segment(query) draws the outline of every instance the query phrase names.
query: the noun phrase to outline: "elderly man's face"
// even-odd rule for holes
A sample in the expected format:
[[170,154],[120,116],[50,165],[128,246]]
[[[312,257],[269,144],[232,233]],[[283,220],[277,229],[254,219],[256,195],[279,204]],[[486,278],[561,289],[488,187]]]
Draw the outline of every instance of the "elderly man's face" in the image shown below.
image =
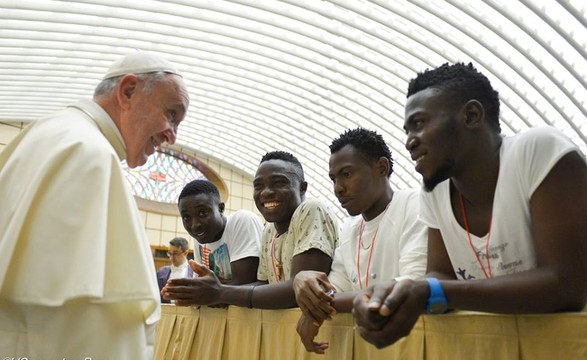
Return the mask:
[[127,90],[132,92],[129,97],[128,107],[124,112],[124,120],[120,129],[126,146],[127,154],[127,164],[131,168],[143,165],[161,144],[166,143],[173,144],[176,140],[178,126],[185,116],[189,103],[189,97],[181,76],[168,74],[165,81],[156,82],[149,91],[145,91],[140,80],[134,78],[136,82],[134,90]]

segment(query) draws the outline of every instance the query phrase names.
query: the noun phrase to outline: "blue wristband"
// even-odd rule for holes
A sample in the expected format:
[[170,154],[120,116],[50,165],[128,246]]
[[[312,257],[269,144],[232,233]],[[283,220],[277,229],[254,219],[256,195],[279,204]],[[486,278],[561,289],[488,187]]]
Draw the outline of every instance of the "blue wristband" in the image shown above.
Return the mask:
[[440,281],[436,278],[426,278],[429,286],[430,294],[426,304],[426,314],[442,314],[448,310],[448,303],[446,298],[442,287]]

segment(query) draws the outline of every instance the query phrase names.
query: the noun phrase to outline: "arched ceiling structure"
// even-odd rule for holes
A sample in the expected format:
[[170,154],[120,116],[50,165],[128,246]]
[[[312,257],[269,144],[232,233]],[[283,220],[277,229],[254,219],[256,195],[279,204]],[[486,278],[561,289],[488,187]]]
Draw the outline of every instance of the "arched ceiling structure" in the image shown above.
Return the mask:
[[447,62],[472,62],[489,77],[502,99],[502,130],[507,136],[533,126],[551,125],[563,130],[587,154],[587,0],[445,0],[399,0],[377,1],[355,0],[182,0],[170,1],[120,0],[55,1],[47,0],[0,1],[0,122],[34,120],[89,95],[113,60],[138,48],[160,53],[175,63],[183,73],[192,98],[188,116],[181,126],[177,144],[253,175],[264,152],[278,149],[293,152],[304,165],[310,185],[309,196],[330,199],[342,217],[327,175],[329,154],[328,145],[343,130],[360,126],[379,131],[391,147],[396,162],[391,180],[395,188],[419,187],[420,180],[404,147],[403,109],[408,81],[420,71]]

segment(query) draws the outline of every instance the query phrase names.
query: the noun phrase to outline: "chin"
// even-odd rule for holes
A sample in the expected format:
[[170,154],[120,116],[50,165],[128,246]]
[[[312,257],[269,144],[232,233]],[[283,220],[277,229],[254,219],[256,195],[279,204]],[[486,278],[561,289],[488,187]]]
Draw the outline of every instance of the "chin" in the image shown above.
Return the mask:
[[449,178],[448,176],[444,176],[444,174],[435,174],[437,175],[428,179],[423,179],[423,189],[427,192],[432,192],[436,186]]
[[266,214],[261,213],[261,214],[266,222],[273,223],[277,222],[276,221],[276,219],[274,217],[265,215]]
[[129,168],[135,168],[144,165],[147,161],[148,157],[145,156],[138,159],[131,159],[127,158],[126,161]]
[[272,213],[268,214],[268,213],[261,212],[261,214],[265,220],[266,221],[272,223],[278,222],[279,221],[279,217]]
[[424,180],[422,185],[425,192],[432,192],[434,189],[438,184],[439,183],[435,183],[425,180]]
[[426,192],[432,192],[435,187],[442,182],[450,178],[452,174],[452,169],[454,168],[454,164],[451,160],[442,165],[433,175],[427,178],[423,176],[423,187]]
[[362,213],[358,210],[350,209],[346,209],[346,210],[350,217],[351,216],[356,216],[361,214]]

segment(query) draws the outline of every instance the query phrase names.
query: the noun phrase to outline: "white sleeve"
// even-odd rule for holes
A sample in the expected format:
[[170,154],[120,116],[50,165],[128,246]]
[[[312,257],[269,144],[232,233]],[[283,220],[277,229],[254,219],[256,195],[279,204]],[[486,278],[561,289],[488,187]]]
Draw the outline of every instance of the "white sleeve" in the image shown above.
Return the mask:
[[428,227],[418,219],[418,215],[420,203],[419,196],[419,191],[410,195],[407,200],[406,209],[399,246],[399,275],[395,280],[408,279],[413,279],[421,277],[425,274],[427,265],[427,239]]
[[231,215],[229,219],[225,230],[230,232],[226,238],[226,242],[229,249],[230,261],[233,262],[248,257],[259,257],[260,249],[260,241],[262,229],[262,225],[259,218],[254,213],[244,210],[240,210]]
[[345,268],[341,249],[339,247],[335,249],[334,254],[331,270],[328,276],[329,281],[335,288],[337,292],[353,291],[353,287]]

